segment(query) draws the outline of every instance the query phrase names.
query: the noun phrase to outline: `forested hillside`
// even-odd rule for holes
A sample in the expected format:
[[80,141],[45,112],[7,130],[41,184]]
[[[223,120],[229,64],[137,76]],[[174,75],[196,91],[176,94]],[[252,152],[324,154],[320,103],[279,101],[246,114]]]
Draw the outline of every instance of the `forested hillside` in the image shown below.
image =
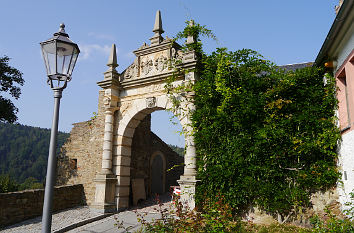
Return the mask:
[[[23,183],[27,178],[32,177],[41,182],[44,180],[46,173],[47,160],[48,154],[50,135],[50,129],[45,129],[37,127],[26,126],[0,123],[0,174],[9,174],[10,177],[19,183]],[[60,147],[64,144],[69,135],[68,133],[59,132],[58,138],[57,151],[58,152]]]
[[168,144],[169,147],[175,152],[182,157],[184,157],[184,148],[179,147],[175,145]]

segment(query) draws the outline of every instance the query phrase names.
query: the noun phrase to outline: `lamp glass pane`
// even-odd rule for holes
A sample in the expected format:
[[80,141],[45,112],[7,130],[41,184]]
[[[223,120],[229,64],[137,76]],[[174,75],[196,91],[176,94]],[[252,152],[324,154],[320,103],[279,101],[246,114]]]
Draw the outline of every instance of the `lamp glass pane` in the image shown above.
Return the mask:
[[77,49],[77,48],[74,47],[73,49],[73,53],[70,65],[69,71],[69,75],[72,75],[73,70],[77,60],[79,52]]
[[70,63],[74,48],[74,45],[66,43],[60,42],[60,40],[57,44],[57,73],[66,75],[70,75],[69,72]]
[[56,70],[55,57],[56,56],[55,53],[56,49],[55,48],[55,42],[53,41],[54,42],[43,44],[42,45],[42,54],[44,59],[47,72],[47,75],[55,74]]
[[42,54],[44,61],[46,69],[47,74],[49,74],[49,67],[47,53],[46,54],[43,48],[43,45],[41,45]]
[[70,55],[66,55],[68,56],[64,56],[62,71],[63,74],[68,74],[69,76],[69,70],[71,58],[72,56]]
[[49,66],[48,72],[49,70],[48,75],[56,74],[56,58],[55,54],[47,54],[48,60],[48,68]]

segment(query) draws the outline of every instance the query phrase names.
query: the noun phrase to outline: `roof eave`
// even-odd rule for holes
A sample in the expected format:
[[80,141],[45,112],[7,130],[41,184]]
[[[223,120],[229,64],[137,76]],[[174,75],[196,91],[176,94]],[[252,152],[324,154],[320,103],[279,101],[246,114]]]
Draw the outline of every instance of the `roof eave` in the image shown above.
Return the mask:
[[337,35],[341,29],[342,25],[344,24],[344,20],[343,19],[348,15],[351,10],[354,1],[350,0],[344,0],[344,1],[337,15],[323,44],[315,60],[314,65],[319,66],[323,63],[326,58],[327,54],[327,52],[331,47]]

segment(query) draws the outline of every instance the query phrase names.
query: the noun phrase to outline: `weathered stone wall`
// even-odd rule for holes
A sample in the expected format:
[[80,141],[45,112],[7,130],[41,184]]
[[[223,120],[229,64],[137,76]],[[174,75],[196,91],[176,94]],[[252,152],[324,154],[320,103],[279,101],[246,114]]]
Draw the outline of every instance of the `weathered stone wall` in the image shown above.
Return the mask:
[[[323,219],[328,218],[328,215],[325,211],[327,207],[331,213],[341,217],[345,216],[341,213],[341,205],[339,201],[339,195],[337,189],[333,188],[324,192],[320,191],[313,193],[310,200],[312,205],[310,208],[306,208],[300,211],[294,212],[290,215],[288,221],[296,225],[306,227],[311,227],[310,218],[316,215]],[[245,220],[253,222],[259,224],[264,224],[269,225],[277,222],[277,216],[273,216],[263,211],[261,211],[257,208],[251,208],[245,217]]]
[[[70,184],[83,184],[87,204],[89,205],[94,202],[95,188],[95,184],[93,180],[101,168],[101,163],[104,129],[104,117],[102,114],[103,91],[100,91],[99,96],[99,108],[97,117],[93,117],[93,119],[85,122],[75,123],[68,140],[62,147],[62,152],[58,159],[57,174],[57,185]],[[76,168],[74,165],[74,160],[76,160]]]
[[[35,190],[27,190],[18,192],[4,193],[0,193],[0,228],[4,226],[12,224],[31,218],[42,215],[43,204],[44,196],[44,189],[37,189]],[[77,206],[82,204],[85,199],[82,185],[69,185],[63,186],[55,187],[54,191],[53,204],[53,211],[56,211]]]

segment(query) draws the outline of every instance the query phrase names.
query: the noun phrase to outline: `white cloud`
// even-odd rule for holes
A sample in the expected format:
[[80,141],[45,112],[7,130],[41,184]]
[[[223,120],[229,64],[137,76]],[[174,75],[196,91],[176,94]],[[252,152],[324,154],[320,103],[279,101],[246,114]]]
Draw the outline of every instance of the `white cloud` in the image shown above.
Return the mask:
[[110,54],[111,46],[107,45],[89,44],[81,44],[79,45],[80,51],[79,60],[84,60],[88,59],[92,57],[92,55],[102,54],[106,56],[107,56]]
[[113,41],[115,40],[114,36],[106,34],[102,34],[93,32],[88,33],[88,36],[93,37],[97,39],[100,39]]

